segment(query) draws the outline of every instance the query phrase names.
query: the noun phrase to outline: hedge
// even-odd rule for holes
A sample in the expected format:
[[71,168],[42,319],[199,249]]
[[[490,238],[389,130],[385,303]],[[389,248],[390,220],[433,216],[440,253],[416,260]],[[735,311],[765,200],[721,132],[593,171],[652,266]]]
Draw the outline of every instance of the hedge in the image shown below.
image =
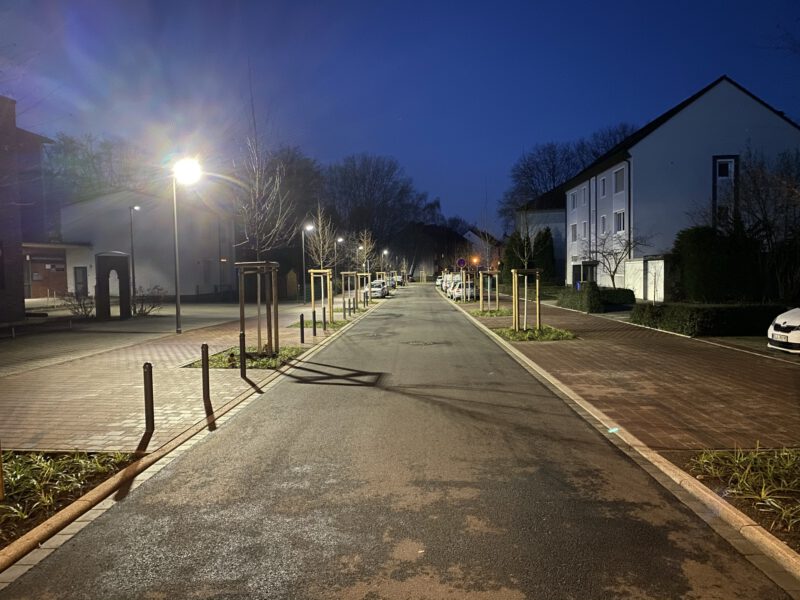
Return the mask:
[[633,305],[637,302],[633,290],[624,288],[600,288],[600,296],[601,300],[604,305]]
[[604,309],[599,290],[595,282],[581,282],[581,290],[575,290],[571,288],[565,288],[558,293],[557,306],[578,310],[589,313],[596,313],[603,312]]
[[646,326],[691,336],[724,336],[747,335],[765,335],[768,327],[775,317],[786,310],[785,305],[758,304],[716,305],[704,304],[671,303],[658,305],[646,304],[638,304],[634,307],[630,317],[631,322]]

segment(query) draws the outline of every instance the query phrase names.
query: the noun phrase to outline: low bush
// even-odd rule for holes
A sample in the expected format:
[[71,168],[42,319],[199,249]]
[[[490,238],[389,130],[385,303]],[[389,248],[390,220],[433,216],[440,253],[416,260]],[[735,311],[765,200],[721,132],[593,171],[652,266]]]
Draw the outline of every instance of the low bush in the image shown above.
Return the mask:
[[132,298],[131,308],[134,316],[146,316],[161,309],[165,300],[166,290],[158,284],[145,290],[143,287],[139,286]]
[[510,341],[554,341],[574,339],[575,335],[570,331],[558,329],[547,325],[542,325],[540,331],[534,328],[516,331],[511,328],[499,328],[492,330],[503,338]]
[[733,305],[716,305],[671,303],[662,305],[638,304],[633,307],[630,320],[634,323],[690,336],[706,336],[765,335],[768,326],[776,316],[787,309],[782,305],[745,304]]
[[604,305],[633,305],[637,302],[633,290],[624,288],[600,288],[600,299]]
[[557,298],[557,305],[563,307],[590,313],[600,313],[604,311],[604,306],[601,297],[600,291],[595,282],[582,282],[580,291],[572,288],[565,288],[560,291]]
[[73,293],[68,293],[60,297],[63,303],[73,316],[83,318],[88,318],[93,316],[95,306],[94,299],[85,295],[76,295]]
[[[297,346],[283,346],[278,353],[268,354],[264,352],[258,352],[257,348],[253,347],[246,348],[246,367],[254,369],[276,369],[305,352],[305,348]],[[209,368],[235,369],[239,368],[239,347],[234,347],[209,356]],[[202,368],[202,361],[196,361],[186,366],[190,368]]]
[[501,317],[512,316],[512,309],[503,307],[502,308],[490,310],[482,310],[484,311],[477,310],[471,311],[470,314],[477,317]]

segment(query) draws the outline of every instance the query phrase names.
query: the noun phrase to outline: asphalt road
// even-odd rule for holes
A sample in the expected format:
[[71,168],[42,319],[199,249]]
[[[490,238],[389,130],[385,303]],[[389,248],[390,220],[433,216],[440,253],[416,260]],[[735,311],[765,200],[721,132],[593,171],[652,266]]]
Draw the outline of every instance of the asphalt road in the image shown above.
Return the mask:
[[429,287],[404,288],[194,448],[169,465],[0,594],[0,598],[88,598],[95,599],[226,598],[463,599],[630,598],[786,598],[785,594],[604,438],[543,387]]

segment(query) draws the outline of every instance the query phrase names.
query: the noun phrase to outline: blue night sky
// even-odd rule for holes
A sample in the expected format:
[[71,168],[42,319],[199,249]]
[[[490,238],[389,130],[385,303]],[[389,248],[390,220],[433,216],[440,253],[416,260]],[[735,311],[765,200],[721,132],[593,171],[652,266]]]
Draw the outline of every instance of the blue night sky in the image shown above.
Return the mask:
[[800,5],[796,0],[728,1],[509,2],[257,1],[50,1],[0,0],[0,92],[18,99],[18,125],[50,136],[60,131],[125,137],[164,155],[179,148],[221,162],[247,131],[247,63],[250,58],[261,128],[270,145],[294,144],[324,164],[361,152],[394,156],[421,191],[442,199],[444,214],[482,223],[487,212],[494,219],[496,203],[509,183],[509,168],[527,147],[553,140],[567,141],[621,121],[642,125],[725,73],[795,120],[800,118],[800,56],[780,48],[784,31],[800,37]]

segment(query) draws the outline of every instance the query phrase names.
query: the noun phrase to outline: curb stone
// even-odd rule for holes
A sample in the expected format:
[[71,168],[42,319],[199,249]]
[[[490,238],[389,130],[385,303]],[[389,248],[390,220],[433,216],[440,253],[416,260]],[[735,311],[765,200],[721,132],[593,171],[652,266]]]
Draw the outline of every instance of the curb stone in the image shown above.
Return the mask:
[[[800,599],[800,556],[784,543],[687,473],[651,449],[623,427],[555,377],[540,367],[516,348],[470,314],[465,308],[453,303],[469,320],[477,328],[483,332],[530,373],[556,393],[581,417],[643,467],[662,485],[763,572],[793,598]],[[723,526],[717,524],[721,519]]]

